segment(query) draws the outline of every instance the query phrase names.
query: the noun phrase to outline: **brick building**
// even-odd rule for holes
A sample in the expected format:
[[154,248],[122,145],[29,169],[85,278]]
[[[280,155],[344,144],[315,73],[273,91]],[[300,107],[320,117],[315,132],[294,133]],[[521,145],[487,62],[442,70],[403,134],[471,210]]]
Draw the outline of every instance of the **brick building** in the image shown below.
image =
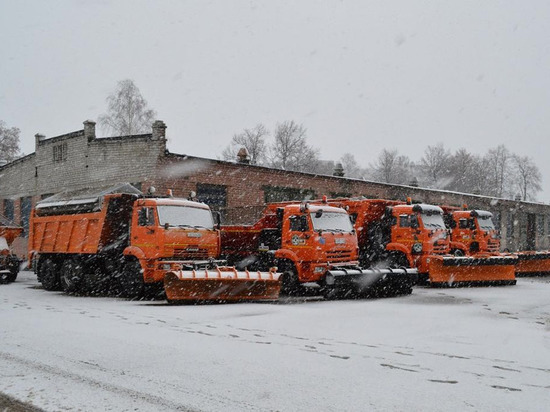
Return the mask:
[[[145,192],[153,185],[160,193],[171,188],[176,196],[187,197],[194,191],[197,198],[221,213],[226,223],[252,223],[259,214],[265,202],[285,200],[298,200],[328,196],[360,196],[403,200],[408,196],[414,200],[435,204],[461,205],[466,203],[472,208],[485,209],[493,212],[502,234],[502,246],[511,250],[548,249],[550,230],[550,205],[485,197],[446,191],[424,189],[416,187],[385,184],[343,177],[341,170],[335,171],[336,176],[319,175],[287,171],[247,164],[245,154],[234,162],[230,162],[171,153],[166,148],[166,125],[161,121],[155,121],[150,134],[104,138],[96,138],[94,121],[85,121],[83,130],[49,138],[36,134],[35,152],[6,165],[0,167],[0,213],[27,228],[31,208],[37,201],[57,192],[125,182],[129,182]],[[17,245],[18,251],[25,250],[25,239],[20,239]]]

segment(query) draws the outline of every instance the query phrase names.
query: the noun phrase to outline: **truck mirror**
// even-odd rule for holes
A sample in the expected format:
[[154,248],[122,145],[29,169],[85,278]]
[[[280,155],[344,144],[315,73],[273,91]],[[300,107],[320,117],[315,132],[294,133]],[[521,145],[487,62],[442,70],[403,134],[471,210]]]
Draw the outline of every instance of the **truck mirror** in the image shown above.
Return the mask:
[[221,213],[219,211],[215,211],[214,213],[216,225],[216,229],[220,230],[221,228]]
[[315,213],[315,217],[318,218],[319,218],[323,215],[323,211],[324,210],[320,209]]

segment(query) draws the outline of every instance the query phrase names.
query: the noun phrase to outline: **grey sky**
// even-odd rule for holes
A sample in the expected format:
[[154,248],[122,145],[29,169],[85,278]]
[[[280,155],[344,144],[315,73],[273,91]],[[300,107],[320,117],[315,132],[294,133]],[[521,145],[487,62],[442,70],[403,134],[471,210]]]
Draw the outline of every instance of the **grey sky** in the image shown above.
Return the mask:
[[513,152],[533,157],[543,175],[543,192],[538,199],[550,202],[550,140],[550,1],[201,1],[0,1],[0,119],[21,129],[21,147],[26,154],[34,151],[34,134],[40,132],[49,137],[80,129],[84,120],[95,119],[107,109],[105,99],[120,79],[133,79],[150,105],[168,125],[169,149],[174,152],[216,158],[235,133],[261,122],[272,130],[277,122],[292,119],[307,126],[309,142],[320,149],[322,158],[336,160],[348,151],[364,166],[373,161],[382,148],[394,148],[418,161],[426,146],[442,142],[451,150],[463,147],[476,154],[503,143]]

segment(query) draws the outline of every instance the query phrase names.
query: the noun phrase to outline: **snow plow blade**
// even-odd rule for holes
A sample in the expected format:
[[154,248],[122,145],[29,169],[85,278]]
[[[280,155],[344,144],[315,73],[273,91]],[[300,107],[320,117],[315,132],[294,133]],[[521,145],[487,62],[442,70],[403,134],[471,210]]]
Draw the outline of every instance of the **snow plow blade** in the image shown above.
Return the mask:
[[412,286],[416,284],[417,280],[417,269],[400,268],[392,269],[388,268],[384,269],[339,268],[329,270],[325,277],[325,298],[329,299],[344,298],[350,298],[366,296],[392,296],[408,294],[412,293]]
[[167,301],[171,303],[186,302],[215,301],[278,300],[280,289],[279,274],[273,270],[269,272],[260,272],[238,271],[232,267],[220,267],[213,269],[203,269],[168,272],[164,279],[164,287]]
[[518,259],[515,270],[517,276],[540,275],[550,275],[550,251],[543,251],[541,252],[518,252],[516,255]]
[[517,262],[517,258],[510,256],[465,257],[454,257],[432,256],[429,263],[429,280],[431,285],[448,286],[497,285],[516,285],[515,272],[515,266]]

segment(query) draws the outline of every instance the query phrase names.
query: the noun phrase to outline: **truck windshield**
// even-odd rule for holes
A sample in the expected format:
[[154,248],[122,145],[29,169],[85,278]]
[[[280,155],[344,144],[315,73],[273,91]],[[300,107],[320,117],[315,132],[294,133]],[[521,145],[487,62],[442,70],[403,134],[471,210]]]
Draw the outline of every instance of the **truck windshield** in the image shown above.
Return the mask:
[[320,217],[318,212],[312,212],[311,217],[313,225],[314,230],[328,231],[343,232],[352,232],[353,228],[348,214],[346,213],[323,212]]
[[444,229],[445,225],[441,214],[437,213],[430,214],[422,213],[420,216],[424,227],[428,229]]
[[491,231],[495,229],[495,227],[491,217],[480,216],[479,218],[478,216],[478,221],[480,229],[484,231]]
[[198,208],[194,207],[185,206],[159,205],[157,208],[158,212],[159,222],[161,226],[168,224],[169,226],[180,227],[188,227],[213,229],[214,225],[212,215],[209,209]]

